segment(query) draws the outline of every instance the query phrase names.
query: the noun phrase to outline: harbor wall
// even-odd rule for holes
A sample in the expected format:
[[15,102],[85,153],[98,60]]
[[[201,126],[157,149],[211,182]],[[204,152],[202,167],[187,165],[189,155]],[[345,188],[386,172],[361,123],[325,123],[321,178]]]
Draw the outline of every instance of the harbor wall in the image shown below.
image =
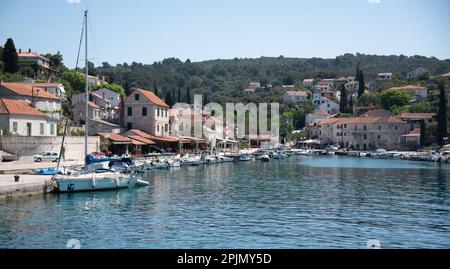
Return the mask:
[[[37,153],[45,151],[55,151],[59,153],[63,136],[52,137],[32,136],[0,136],[0,149],[10,153],[15,154],[19,157],[26,156],[30,156]],[[64,154],[62,159],[67,160],[84,160],[84,136],[66,136],[64,144]],[[97,136],[88,136],[88,151],[91,152],[98,151],[100,146],[100,138]]]

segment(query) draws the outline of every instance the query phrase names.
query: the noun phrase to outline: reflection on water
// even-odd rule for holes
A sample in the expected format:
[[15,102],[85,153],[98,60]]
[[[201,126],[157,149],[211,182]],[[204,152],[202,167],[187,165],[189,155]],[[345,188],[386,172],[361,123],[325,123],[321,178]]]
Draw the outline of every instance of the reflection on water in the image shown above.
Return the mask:
[[0,248],[64,248],[69,239],[80,240],[82,248],[364,248],[368,239],[380,240],[382,248],[426,247],[437,248],[450,248],[450,205],[449,192],[450,166],[430,163],[418,163],[390,160],[366,160],[362,159],[293,157],[287,160],[267,162],[230,163],[206,166],[177,168],[167,171],[151,171],[145,178],[151,182],[150,187],[115,191],[52,195],[0,203]]

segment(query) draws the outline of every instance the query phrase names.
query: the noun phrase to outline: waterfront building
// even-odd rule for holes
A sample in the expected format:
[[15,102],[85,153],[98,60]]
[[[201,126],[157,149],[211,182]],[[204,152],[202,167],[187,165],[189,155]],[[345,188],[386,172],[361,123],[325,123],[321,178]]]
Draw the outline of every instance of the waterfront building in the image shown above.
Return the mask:
[[169,111],[170,107],[162,100],[157,96],[153,92],[137,88],[135,88],[129,96],[124,101],[124,114],[125,127],[128,129],[140,129],[154,136],[161,137],[165,137],[169,136]]
[[[88,129],[88,135],[97,135],[97,133],[120,133],[124,130],[119,125],[106,121],[101,118],[102,108],[90,101],[88,103],[88,116],[89,120]],[[85,114],[85,102],[83,99],[82,101],[75,103],[71,108],[73,115],[75,124],[80,125],[80,126],[85,124],[86,115]]]
[[[120,111],[119,104],[116,105],[116,101],[113,102],[103,94],[100,94],[96,92],[89,92],[89,101],[97,105],[100,109],[100,113],[99,117],[103,120],[109,121],[113,123],[119,123],[119,113]],[[72,95],[72,103],[73,105],[85,100],[85,93],[80,93]],[[120,104],[120,94],[119,96],[119,102]]]
[[408,122],[404,118],[397,116],[389,116],[375,117],[368,114],[364,114],[359,117],[345,118],[330,118],[315,121],[307,126],[307,133],[312,138],[320,140],[322,144],[338,144],[342,147],[360,150],[373,150],[379,148],[384,148],[390,150],[403,148],[408,145],[402,145],[401,136],[409,134],[415,129],[420,127],[418,123]]
[[27,102],[35,109],[42,112],[52,119],[58,121],[61,117],[61,98],[47,91],[45,87],[38,86],[32,83],[20,83],[17,82],[13,83],[0,83],[0,97],[3,97],[11,99],[22,100]]
[[34,83],[30,83],[33,87],[37,87],[42,88],[46,91],[64,100],[67,98],[66,92],[63,84],[61,83],[40,83],[32,82]]
[[10,134],[20,136],[57,136],[57,121],[49,117],[44,113],[32,107],[30,103],[24,100],[20,100],[4,98],[0,98],[0,129],[3,134]]
[[418,85],[406,85],[408,86],[394,87],[390,89],[395,90],[397,90],[406,92],[411,93],[414,99],[414,101],[420,101],[428,98],[428,88]]
[[105,88],[101,88],[93,92],[94,93],[110,103],[112,107],[118,108],[120,104],[120,94],[109,89]]
[[305,118],[305,124],[308,125],[312,123],[317,120],[326,119],[333,117],[333,115],[331,115],[324,111],[316,111],[312,113],[308,113]]
[[283,96],[283,101],[286,103],[291,103],[297,105],[303,105],[307,100],[308,95],[306,91],[286,91],[284,95]]
[[313,91],[312,96],[313,108],[317,111],[323,111],[329,114],[335,114],[339,112],[339,108],[340,108],[339,104],[335,101],[337,92],[328,90],[317,90],[317,89]]

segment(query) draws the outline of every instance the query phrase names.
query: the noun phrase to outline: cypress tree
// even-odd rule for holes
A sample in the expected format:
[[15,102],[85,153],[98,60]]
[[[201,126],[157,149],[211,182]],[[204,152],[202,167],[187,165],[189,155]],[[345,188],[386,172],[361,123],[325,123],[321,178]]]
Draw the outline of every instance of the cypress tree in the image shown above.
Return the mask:
[[359,86],[358,89],[358,98],[359,98],[364,94],[365,88],[365,84],[363,71],[364,70],[360,69],[358,77]]
[[4,47],[2,56],[4,63],[4,68],[5,72],[10,73],[16,73],[18,70],[18,55],[13,41],[10,37],[6,42]]
[[178,88],[177,102],[182,102],[181,93],[181,88]]
[[191,99],[190,88],[187,88],[186,99],[185,99],[187,104],[191,104]]
[[446,100],[445,87],[443,82],[440,82],[439,87],[440,92],[439,99],[439,110],[437,116],[438,125],[437,132],[438,143],[441,147],[445,144],[445,140],[443,139],[447,137],[447,104]]
[[155,79],[154,86],[154,91],[153,91],[155,95],[159,97],[159,94],[157,82]]
[[207,97],[207,95],[205,92],[203,95],[203,104],[205,105],[209,103],[209,101]]
[[169,92],[171,91],[168,91],[165,98],[165,103],[171,107],[174,105],[174,101],[171,93]]
[[178,102],[176,97],[175,90],[176,89],[172,89],[172,93],[171,93],[174,104],[177,102]]
[[358,63],[355,75],[355,80],[358,81],[359,81],[360,70],[360,66],[359,63]]
[[340,92],[341,92],[340,97],[340,112],[342,113],[346,113],[348,109],[348,105],[347,100],[348,102],[346,88],[344,83],[342,83],[340,89],[341,87]]

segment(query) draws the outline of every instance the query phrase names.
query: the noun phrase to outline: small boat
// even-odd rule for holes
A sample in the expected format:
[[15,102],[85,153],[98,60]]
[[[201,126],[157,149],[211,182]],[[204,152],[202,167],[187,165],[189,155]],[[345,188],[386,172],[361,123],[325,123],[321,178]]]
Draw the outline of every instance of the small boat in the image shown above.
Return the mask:
[[151,165],[152,165],[154,169],[167,169],[169,168],[169,164],[166,162],[153,161],[152,163],[151,161]]
[[310,156],[312,155],[312,151],[309,149],[308,149],[298,152],[298,155],[305,156]]
[[266,154],[259,156],[258,160],[260,160],[264,162],[269,162],[270,160],[270,156]]
[[245,154],[244,154],[239,157],[239,161],[250,161],[251,159],[249,155]]
[[440,162],[442,159],[441,155],[437,152],[435,151],[431,151],[427,157],[426,160],[432,162]]
[[61,174],[63,173],[59,170],[57,169],[47,168],[43,168],[45,169],[40,169],[36,171],[36,174],[39,175],[52,175]]
[[287,155],[281,152],[274,152],[272,155],[273,159],[284,159],[288,157]]
[[181,167],[181,164],[179,160],[168,159],[166,162],[168,163],[169,167]]
[[203,164],[201,163],[203,162],[199,159],[194,157],[187,157],[189,158],[182,159],[181,162],[183,165],[196,166]]
[[217,157],[219,156],[213,155],[209,155],[204,157],[204,160],[206,164],[214,164],[223,162]]
[[70,192],[83,191],[104,190],[113,189],[128,188],[134,186],[137,182],[137,178],[131,175],[126,175],[119,172],[110,172],[98,173],[92,172],[94,173],[77,173],[66,175],[55,175],[54,178],[57,184],[59,192]]
[[234,162],[234,159],[230,157],[222,156],[220,156],[220,155],[216,157],[222,162]]

